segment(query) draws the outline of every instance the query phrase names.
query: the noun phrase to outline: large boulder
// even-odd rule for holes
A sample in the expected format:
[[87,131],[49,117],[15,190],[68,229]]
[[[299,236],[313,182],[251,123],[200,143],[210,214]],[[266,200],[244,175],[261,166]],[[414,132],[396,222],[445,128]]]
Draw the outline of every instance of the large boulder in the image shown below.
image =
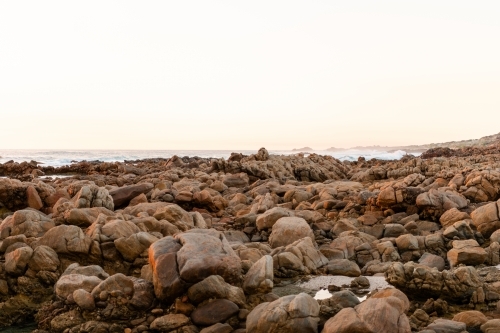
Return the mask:
[[299,272],[305,274],[309,274],[316,271],[319,268],[327,264],[328,260],[317,248],[310,237],[305,237],[287,246],[280,247],[273,250],[270,255],[273,257],[273,266],[274,270],[284,269]]
[[282,297],[275,301],[262,303],[255,307],[248,316],[246,323],[247,333],[286,333],[293,332],[316,333],[319,321],[319,304],[310,296],[304,293],[296,295],[291,295]]
[[212,275],[219,275],[226,281],[231,283],[241,281],[241,261],[229,244],[223,234],[213,229],[194,229],[178,235],[175,238],[168,236],[161,239],[152,244],[149,249],[149,260],[152,270],[155,293],[158,298],[172,300],[183,293],[188,286],[201,281]]
[[447,257],[451,267],[455,267],[461,264],[474,266],[482,264],[485,260],[487,256],[486,250],[480,247],[476,240],[472,239],[466,240],[456,240],[452,242],[453,248],[447,253]]
[[89,185],[82,186],[76,195],[72,198],[72,202],[73,202],[76,208],[85,208],[100,207],[104,207],[112,211],[114,210],[114,205],[112,197],[109,194],[108,190],[104,188],[89,184]]
[[470,215],[465,212],[460,212],[457,208],[453,208],[448,210],[441,216],[439,220],[444,230],[445,229],[452,225],[456,222],[464,220],[470,219]]
[[63,275],[56,283],[54,287],[56,295],[64,299],[78,289],[82,289],[88,292],[93,292],[91,291],[103,281],[95,276],[90,276],[78,274],[69,274],[67,275]]
[[335,251],[342,255],[342,259],[356,259],[356,249],[360,246],[366,244],[370,244],[378,239],[373,236],[362,232],[356,231],[347,231],[342,233],[330,243],[330,249]]
[[98,284],[91,292],[92,296],[95,298],[99,296],[101,292],[106,292],[109,294],[115,291],[120,291],[128,295],[133,295],[134,289],[134,284],[132,280],[128,277],[120,273],[117,273],[107,278],[103,281]]
[[400,333],[411,333],[409,321],[405,313],[408,310],[409,302],[405,295],[389,293],[384,292],[378,297],[371,297],[353,308],[348,307],[343,309],[325,323],[322,333],[352,333],[350,332],[363,333],[391,332]]
[[37,244],[37,246],[44,245],[54,249],[59,254],[88,254],[92,243],[92,241],[88,236],[83,233],[82,229],[76,226],[60,225],[51,229],[41,238]]
[[194,230],[177,235],[176,239],[182,244],[182,248],[177,252],[177,260],[180,276],[183,280],[189,283],[195,283],[200,281],[211,275],[221,275],[228,283],[241,281],[241,261],[229,244],[223,234],[212,229],[192,229]]
[[273,260],[271,256],[265,255],[252,265],[246,275],[244,280],[243,287],[244,291],[248,294],[260,293],[264,294],[272,291],[273,285]]
[[109,191],[109,195],[112,197],[115,207],[121,207],[125,206],[134,198],[141,194],[147,193],[155,187],[152,183],[142,183],[126,186],[120,187]]
[[48,217],[44,214],[38,211],[28,209],[16,211],[13,215],[6,217],[0,224],[0,234],[8,236],[23,235],[27,237],[42,237],[47,231],[55,226],[55,223]]
[[195,325],[208,326],[213,325],[219,322],[224,322],[239,312],[239,307],[234,303],[226,299],[217,299],[202,305],[195,309],[191,315],[191,319]]
[[245,187],[249,185],[249,178],[247,174],[245,173],[239,173],[237,174],[226,174],[222,180],[223,184],[227,186],[228,187],[234,187],[241,188]]
[[436,333],[461,333],[465,331],[466,331],[466,324],[458,321],[440,318],[439,318],[434,321],[434,322],[427,326],[427,330],[430,330]]
[[387,282],[409,294],[413,294],[422,297],[442,298],[454,301],[469,301],[473,294],[478,288],[483,286],[483,282],[474,267],[467,266],[463,266],[450,270],[445,270],[441,272],[434,268],[414,263],[410,261],[404,264],[400,262],[393,263],[388,269],[385,274]]
[[293,217],[282,217],[273,225],[271,234],[269,238],[269,243],[273,249],[281,246],[285,246],[305,237],[309,237],[313,240],[315,239],[314,234],[312,230],[308,224],[303,218]]
[[293,212],[287,209],[280,207],[275,207],[268,210],[258,216],[256,220],[256,225],[258,230],[268,229],[273,227],[273,226],[280,218],[293,216]]
[[327,267],[328,273],[334,275],[339,275],[351,277],[357,277],[361,275],[360,267],[354,262],[347,259],[335,259],[328,262]]
[[33,254],[33,249],[27,245],[22,247],[21,247],[9,252],[5,256],[5,272],[16,275],[23,275],[28,267],[28,264]]
[[194,223],[193,218],[190,214],[179,206],[174,204],[158,208],[154,214],[154,217],[158,220],[166,220],[171,223],[177,227],[181,230],[185,231],[194,227]]
[[140,255],[150,247],[150,245],[159,239],[147,232],[140,232],[127,237],[122,237],[114,240],[115,248],[121,253],[125,260],[132,262]]
[[53,272],[57,270],[60,264],[60,262],[57,253],[52,248],[47,246],[42,245],[37,247],[36,248],[28,264],[30,269],[36,272],[41,271],[51,271]]
[[208,299],[227,299],[242,307],[247,302],[243,290],[240,288],[226,283],[222,277],[217,275],[211,275],[202,281],[195,284],[188,289],[188,297],[194,304],[198,304]]
[[168,314],[157,318],[151,323],[150,328],[153,330],[164,332],[171,332],[176,329],[186,325],[189,323],[189,318],[183,314]]
[[464,311],[457,314],[453,317],[453,320],[456,321],[464,323],[467,327],[468,329],[472,329],[474,328],[479,329],[482,325],[488,321],[487,317],[481,312],[472,310],[473,311]]
[[104,214],[107,216],[113,216],[114,214],[113,212],[103,207],[95,207],[93,208],[75,208],[65,211],[64,215],[64,219],[67,224],[79,226],[85,228],[93,224],[99,215],[100,214]]
[[179,270],[177,262],[177,253],[182,246],[177,240],[170,236],[168,236],[159,240],[151,245],[148,252],[149,262],[151,266],[155,295],[161,300],[167,300],[171,301],[183,294],[186,287],[185,282],[180,279]]
[[492,202],[478,208],[471,213],[472,223],[481,233],[484,237],[488,238],[492,233],[500,228],[500,199],[496,202]]
[[446,188],[441,188],[437,189],[432,189],[427,192],[421,193],[416,199],[416,205],[424,211],[425,215],[432,217],[438,218],[446,211],[454,208],[459,209],[467,207],[468,202],[466,198],[457,192]]

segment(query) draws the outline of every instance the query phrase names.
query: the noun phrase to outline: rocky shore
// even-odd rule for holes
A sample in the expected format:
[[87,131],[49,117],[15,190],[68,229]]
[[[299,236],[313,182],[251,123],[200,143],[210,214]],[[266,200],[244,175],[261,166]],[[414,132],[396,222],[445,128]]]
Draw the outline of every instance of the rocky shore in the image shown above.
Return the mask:
[[[263,148],[250,157],[234,152],[228,160],[184,157],[105,163],[97,161],[75,163],[64,167],[45,167],[36,161],[0,164],[0,249],[0,329],[35,320],[38,327],[34,332],[87,332],[265,333],[306,332],[340,333],[413,332],[431,333],[452,332],[500,332],[500,242],[500,149],[492,146],[463,149],[459,151],[431,150],[418,157],[408,155],[399,160],[389,161],[359,159],[355,162],[342,162],[330,156],[296,154],[287,156],[271,155]],[[352,277],[350,284],[325,286],[332,296],[319,300],[313,298],[315,291],[300,287],[299,282],[330,275]],[[371,276],[383,277],[392,288],[382,289],[370,288]],[[362,302],[356,295],[362,290],[372,290]]]

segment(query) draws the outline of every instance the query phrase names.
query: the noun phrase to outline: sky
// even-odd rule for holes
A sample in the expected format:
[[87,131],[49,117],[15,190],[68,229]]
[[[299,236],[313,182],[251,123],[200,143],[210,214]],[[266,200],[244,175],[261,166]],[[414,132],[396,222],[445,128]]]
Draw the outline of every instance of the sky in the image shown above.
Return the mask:
[[434,143],[476,138],[500,132],[500,1],[361,1],[124,1],[102,1],[0,1],[0,149],[259,149],[289,149],[307,146],[318,149],[364,145],[404,145]]

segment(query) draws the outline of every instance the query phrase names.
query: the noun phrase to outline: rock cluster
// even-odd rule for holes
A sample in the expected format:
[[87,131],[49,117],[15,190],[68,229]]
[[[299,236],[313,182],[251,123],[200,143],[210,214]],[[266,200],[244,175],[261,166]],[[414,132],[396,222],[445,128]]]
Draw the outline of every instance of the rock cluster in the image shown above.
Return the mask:
[[[9,178],[0,178],[0,328],[35,319],[39,332],[177,332],[237,332],[454,332],[471,331],[494,332],[500,329],[498,320],[487,317],[500,301],[500,273],[496,267],[500,262],[500,155],[490,149],[488,154],[472,155],[462,152],[444,157],[432,151],[422,158],[407,156],[397,161],[364,160],[341,162],[329,156],[307,155],[274,156],[263,149],[248,157],[234,152],[228,160],[189,157],[108,163],[82,162],[59,168],[43,167],[33,162],[0,164],[0,173]],[[308,291],[290,287],[285,295],[277,292],[297,279],[326,274],[356,278],[351,284],[352,290],[362,290],[370,285],[364,276],[381,275],[395,288],[371,292],[361,303],[352,292],[332,285],[330,298],[317,302]],[[71,172],[71,178],[39,177]]]

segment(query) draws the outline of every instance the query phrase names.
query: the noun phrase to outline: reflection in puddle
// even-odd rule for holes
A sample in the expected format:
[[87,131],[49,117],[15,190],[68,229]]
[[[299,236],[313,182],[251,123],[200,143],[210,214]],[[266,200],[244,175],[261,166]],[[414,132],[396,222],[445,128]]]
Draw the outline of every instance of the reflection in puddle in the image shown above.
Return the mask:
[[321,289],[315,294],[314,299],[319,300],[330,298],[333,295],[326,289]]
[[[335,276],[331,275],[329,276],[318,276],[311,279],[305,282],[299,284],[299,287],[306,288],[317,291],[314,297],[316,300],[327,299],[333,295],[327,289],[329,285],[344,286],[349,286],[351,282],[354,278],[350,277],[342,276]],[[392,288],[392,286],[387,283],[384,276],[366,276],[371,285],[367,288],[357,292],[353,291],[361,302],[367,298],[366,294],[374,290],[386,289],[387,288]]]

